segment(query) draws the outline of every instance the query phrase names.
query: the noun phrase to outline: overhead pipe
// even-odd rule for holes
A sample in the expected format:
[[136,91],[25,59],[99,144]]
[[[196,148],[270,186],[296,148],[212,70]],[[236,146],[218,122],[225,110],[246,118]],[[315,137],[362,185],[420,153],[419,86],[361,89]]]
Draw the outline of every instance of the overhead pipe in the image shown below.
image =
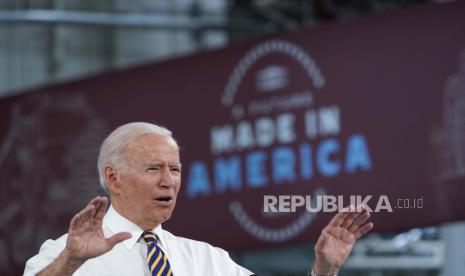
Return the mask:
[[23,10],[19,11],[0,11],[0,24],[23,23],[56,24],[71,24],[116,27],[153,28],[175,30],[189,30],[193,31],[200,30],[222,30],[235,31],[258,32],[272,32],[274,29],[272,24],[266,24],[249,19],[228,19],[218,15],[212,15],[197,17],[176,14],[172,15],[166,14],[127,14],[115,13],[93,12],[74,11],[58,10]]

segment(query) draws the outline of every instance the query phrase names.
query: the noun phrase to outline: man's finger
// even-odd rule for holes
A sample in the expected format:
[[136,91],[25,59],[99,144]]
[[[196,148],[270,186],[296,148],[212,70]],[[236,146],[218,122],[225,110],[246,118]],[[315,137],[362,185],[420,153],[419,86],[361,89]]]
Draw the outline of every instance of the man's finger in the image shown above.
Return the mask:
[[101,225],[104,216],[106,211],[108,202],[106,197],[101,197],[99,201],[98,200],[98,205],[96,211],[95,218],[100,225]]
[[91,221],[94,218],[96,210],[99,204],[98,205],[98,201],[101,199],[99,198],[101,197],[97,196],[92,199],[91,199],[87,205],[80,213],[85,211],[85,216],[84,214],[83,219],[87,221]]
[[89,213],[95,208],[93,205],[87,205],[87,206],[73,217],[70,224],[70,230],[75,230],[83,225],[84,222]]
[[354,221],[364,210],[364,209],[361,204],[354,208],[350,211],[350,213],[345,219],[341,226],[341,227],[346,228],[348,228]]
[[107,240],[110,244],[112,249],[117,243],[119,243],[132,237],[132,235],[128,232],[122,232],[114,235],[109,238],[107,238]]
[[358,216],[348,228],[348,229],[350,232],[354,232],[370,218],[370,213],[366,210],[365,210]]
[[354,211],[351,211],[348,215],[344,221],[341,225],[341,227],[346,228],[347,228],[351,225],[354,220],[359,214]]
[[83,210],[86,210],[83,215],[83,222],[92,222],[93,219],[95,215],[96,210],[95,201],[94,204],[89,205]]
[[330,225],[334,227],[338,227],[342,225],[342,224],[346,218],[350,213],[350,209],[351,211],[354,207],[351,205],[347,207],[346,207],[333,217],[329,224]]
[[359,238],[371,230],[374,226],[374,224],[370,222],[371,223],[368,223],[359,228],[354,234],[357,240]]
[[101,196],[97,196],[93,198],[89,201],[89,202],[86,207],[91,205],[95,205],[96,201],[98,201],[100,197]]
[[79,214],[75,214],[72,219],[70,223],[70,226],[69,231],[74,231],[80,223],[80,218]]

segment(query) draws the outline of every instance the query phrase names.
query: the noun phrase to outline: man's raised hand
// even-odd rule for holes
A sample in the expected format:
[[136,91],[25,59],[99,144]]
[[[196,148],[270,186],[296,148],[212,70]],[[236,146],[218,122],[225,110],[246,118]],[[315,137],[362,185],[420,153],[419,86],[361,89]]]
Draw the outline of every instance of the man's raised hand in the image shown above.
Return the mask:
[[118,233],[108,238],[104,236],[102,225],[108,202],[107,198],[98,196],[92,199],[87,206],[72,218],[69,228],[67,242],[65,248],[53,262],[43,270],[36,275],[41,276],[70,276],[85,262],[89,259],[103,254],[109,251],[118,243],[131,237],[131,234],[127,232]]
[[334,216],[328,225],[323,230],[315,246],[315,250],[316,260],[314,270],[318,273],[331,275],[335,274],[344,263],[349,255],[357,239],[369,231],[373,228],[373,223],[364,223],[370,218],[370,213],[361,205],[356,207],[350,206]]
[[90,201],[87,206],[72,218],[68,233],[67,243],[65,249],[70,259],[81,262],[84,262],[88,259],[96,257],[110,251],[116,244],[125,240],[131,237],[131,234],[127,232],[118,233],[108,238],[105,237],[102,228],[103,218],[107,208],[108,201],[106,197],[97,196]]

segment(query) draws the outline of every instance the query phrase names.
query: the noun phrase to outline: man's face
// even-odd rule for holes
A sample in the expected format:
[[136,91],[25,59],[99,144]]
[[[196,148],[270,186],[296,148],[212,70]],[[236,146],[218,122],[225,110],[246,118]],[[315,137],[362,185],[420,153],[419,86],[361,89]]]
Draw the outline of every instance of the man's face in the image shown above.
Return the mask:
[[167,136],[154,134],[144,134],[139,137],[125,149],[125,165],[122,170],[118,174],[119,190],[118,195],[114,196],[113,200],[116,208],[124,216],[138,225],[145,230],[150,230],[170,218],[175,207],[177,194],[180,188],[181,178],[181,166],[178,147],[173,139]]

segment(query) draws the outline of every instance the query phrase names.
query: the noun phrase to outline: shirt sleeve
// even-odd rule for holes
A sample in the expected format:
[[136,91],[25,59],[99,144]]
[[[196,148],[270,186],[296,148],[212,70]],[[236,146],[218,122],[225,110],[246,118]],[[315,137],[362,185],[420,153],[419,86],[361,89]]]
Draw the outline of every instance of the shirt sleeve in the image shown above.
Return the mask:
[[32,257],[26,262],[25,269],[23,276],[34,276],[45,268],[56,259],[63,250],[65,246],[66,239],[65,235],[56,240],[52,240],[50,239],[44,242],[41,247],[38,254]]
[[225,265],[224,268],[226,269],[227,273],[223,275],[234,276],[248,276],[255,275],[254,273],[247,269],[237,264],[230,256],[228,252],[220,248],[215,247],[216,251],[217,249],[220,256],[221,255],[222,262],[221,263]]

